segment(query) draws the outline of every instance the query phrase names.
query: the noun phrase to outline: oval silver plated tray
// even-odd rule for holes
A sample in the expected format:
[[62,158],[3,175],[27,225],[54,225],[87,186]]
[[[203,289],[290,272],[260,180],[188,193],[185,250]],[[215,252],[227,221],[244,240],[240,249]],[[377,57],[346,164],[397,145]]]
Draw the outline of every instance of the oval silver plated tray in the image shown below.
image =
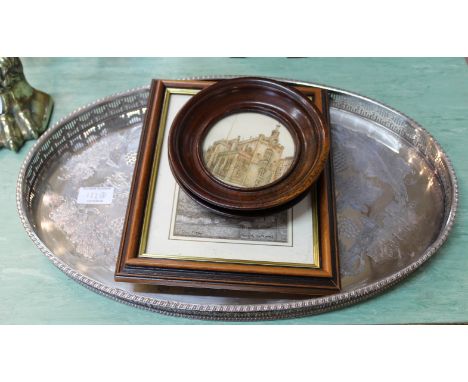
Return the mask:
[[[332,134],[342,286],[341,293],[321,298],[288,299],[271,296],[252,296],[247,294],[170,288],[114,282],[113,275],[131,180],[149,89],[143,88],[112,96],[80,109],[59,122],[39,139],[28,154],[22,166],[17,185],[17,207],[24,227],[35,244],[56,266],[74,280],[101,294],[131,305],[167,314],[197,318],[225,320],[255,320],[297,317],[335,309],[370,297],[399,282],[417,269],[435,253],[446,239],[454,220],[457,204],[457,182],[451,163],[437,142],[418,124],[401,113],[373,100],[345,91],[309,83],[288,81],[295,84],[319,86],[330,90]],[[113,206],[76,204],[78,188],[88,186],[114,186]]]

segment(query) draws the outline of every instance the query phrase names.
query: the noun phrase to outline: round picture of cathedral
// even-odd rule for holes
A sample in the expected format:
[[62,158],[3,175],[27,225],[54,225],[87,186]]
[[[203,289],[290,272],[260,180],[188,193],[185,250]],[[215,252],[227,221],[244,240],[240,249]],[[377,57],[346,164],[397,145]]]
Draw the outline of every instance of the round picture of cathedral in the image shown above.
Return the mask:
[[244,112],[231,115],[222,119],[211,127],[204,140],[202,146],[204,163],[209,172],[216,178],[225,183],[243,188],[253,188],[267,185],[278,179],[288,171],[293,163],[295,152],[295,146],[291,134],[285,126],[275,119],[263,114],[252,112]]

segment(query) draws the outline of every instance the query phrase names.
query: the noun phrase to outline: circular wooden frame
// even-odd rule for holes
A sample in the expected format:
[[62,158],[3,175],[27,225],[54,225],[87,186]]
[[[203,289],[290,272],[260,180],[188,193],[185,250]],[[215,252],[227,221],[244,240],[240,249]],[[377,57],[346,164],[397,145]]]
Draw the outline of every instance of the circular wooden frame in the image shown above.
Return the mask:
[[[236,215],[240,215],[274,211],[289,206],[307,192],[323,170],[329,151],[330,140],[328,130],[319,112],[308,98],[298,91],[278,82],[261,78],[249,77],[221,81],[200,92],[189,100],[175,117],[169,133],[169,162],[175,179],[191,196],[205,205],[221,212]],[[278,179],[268,184],[258,187],[244,188],[225,183],[212,175],[205,165],[202,153],[202,147],[206,134],[220,120],[230,115],[243,112],[253,112],[267,115],[282,123],[289,131],[295,145],[295,154],[290,168]]]

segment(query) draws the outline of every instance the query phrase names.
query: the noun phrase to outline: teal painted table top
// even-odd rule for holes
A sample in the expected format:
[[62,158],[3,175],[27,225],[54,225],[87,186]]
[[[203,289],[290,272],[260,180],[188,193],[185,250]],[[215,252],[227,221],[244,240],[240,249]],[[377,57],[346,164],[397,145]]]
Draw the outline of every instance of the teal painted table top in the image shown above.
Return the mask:
[[[468,199],[463,194],[468,182],[468,66],[464,59],[327,59],[270,59],[212,58],[206,59],[130,58],[80,59],[71,58],[23,59],[25,73],[31,85],[52,95],[55,101],[52,124],[79,107],[102,97],[132,88],[148,85],[152,78],[177,78],[206,75],[244,74],[283,77],[320,83],[353,91],[371,97],[391,106],[415,119],[437,139],[453,162],[459,180],[460,202],[456,224],[447,242],[435,257],[418,272],[384,294],[353,306],[325,314],[297,319],[274,321],[269,323],[286,324],[406,323],[445,323],[468,322],[468,216]],[[18,154],[5,150],[0,151],[0,324],[181,324],[210,322],[170,317],[130,307],[92,292],[66,277],[37,249],[25,233],[17,215],[15,197],[16,180],[22,161],[34,142],[28,142]]]

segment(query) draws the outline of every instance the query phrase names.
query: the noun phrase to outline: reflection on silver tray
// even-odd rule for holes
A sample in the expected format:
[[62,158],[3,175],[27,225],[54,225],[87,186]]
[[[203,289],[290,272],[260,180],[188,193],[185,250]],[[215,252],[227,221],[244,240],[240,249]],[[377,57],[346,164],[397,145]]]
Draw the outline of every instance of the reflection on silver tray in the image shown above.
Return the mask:
[[[131,179],[149,88],[143,88],[107,98],[79,110],[58,123],[41,137],[28,154],[20,173],[17,188],[17,202],[19,214],[27,233],[43,253],[68,276],[99,293],[132,305],[168,314],[209,319],[242,320],[267,319],[303,316],[338,308],[369,297],[400,281],[419,267],[433,255],[445,240],[453,223],[457,206],[457,183],[450,161],[427,131],[406,116],[373,100],[340,90],[324,87],[331,91],[331,116],[342,285],[342,292],[328,297],[290,299],[273,296],[161,287],[113,282],[113,274]],[[109,186],[114,188],[113,205],[83,205],[76,202],[79,187]],[[321,86],[307,83],[291,82],[295,84]]]

